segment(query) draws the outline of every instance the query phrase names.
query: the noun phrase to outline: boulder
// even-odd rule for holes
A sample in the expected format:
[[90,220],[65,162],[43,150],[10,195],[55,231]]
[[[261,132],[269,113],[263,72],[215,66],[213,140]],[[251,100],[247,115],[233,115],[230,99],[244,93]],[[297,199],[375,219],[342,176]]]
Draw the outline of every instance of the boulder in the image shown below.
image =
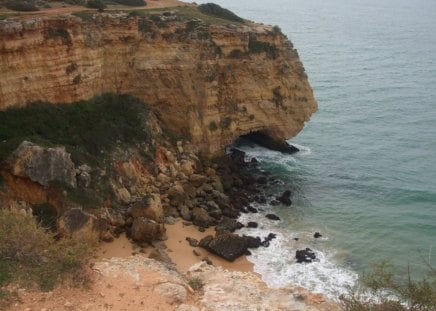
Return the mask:
[[215,227],[215,229],[217,232],[228,231],[233,232],[244,227],[244,225],[236,220],[227,217],[223,217],[222,221]]
[[316,256],[314,252],[309,248],[304,249],[306,250],[298,250],[296,251],[296,255],[297,263],[305,263],[303,262],[309,263],[314,262],[312,261],[316,260]]
[[180,208],[179,206],[179,213],[181,218],[186,221],[190,221],[192,218],[192,214],[188,207],[184,205],[183,204]]
[[247,227],[250,228],[257,228],[258,227],[258,223],[256,222],[248,222]]
[[[86,237],[99,236],[99,229],[103,229],[100,231],[106,231],[107,226],[99,226],[99,222],[96,216],[86,212],[80,207],[76,206],[73,207],[69,207],[59,218],[57,222],[57,228],[59,233],[63,236],[69,237],[74,236],[82,236]],[[103,223],[104,221],[103,219],[99,220]]]
[[314,234],[314,238],[319,238],[323,236],[319,233],[319,232],[315,232]]
[[197,226],[206,228],[210,226],[210,225],[213,221],[205,209],[197,207],[192,210],[192,214],[193,224]]
[[76,171],[75,166],[71,159],[71,155],[66,152],[65,147],[44,148],[27,141],[23,141],[10,157],[9,164],[13,175],[21,177],[25,177],[44,186],[48,186],[50,182],[57,181],[62,182],[72,187],[76,187]]
[[248,246],[247,239],[238,235],[228,232],[223,233],[212,237],[211,235],[207,236],[200,241],[199,246],[215,254],[229,261],[233,261],[237,258],[245,254]]
[[167,193],[169,200],[170,198],[170,203],[172,206],[176,206],[184,204],[187,198],[187,196],[185,192],[183,187],[180,185],[175,185],[169,189]]
[[281,196],[276,198],[278,201],[285,205],[289,206],[293,203],[292,202],[290,198],[291,194],[291,192],[290,190],[285,190]]
[[200,187],[207,181],[207,177],[204,176],[199,174],[192,174],[189,179],[191,184],[195,187]]
[[276,221],[280,220],[280,219],[277,215],[273,214],[266,214],[265,217],[271,220],[275,220]]
[[144,217],[140,217],[134,219],[130,232],[130,235],[133,240],[137,242],[151,242],[161,237],[164,232],[163,225],[159,224],[152,220],[148,219]]
[[190,237],[186,237],[186,241],[188,241],[189,245],[193,247],[197,247],[199,242],[197,242],[199,241],[195,239]]
[[134,218],[143,217],[153,220],[160,223],[163,221],[164,214],[159,195],[149,195],[140,201],[133,204],[128,210],[128,214]]

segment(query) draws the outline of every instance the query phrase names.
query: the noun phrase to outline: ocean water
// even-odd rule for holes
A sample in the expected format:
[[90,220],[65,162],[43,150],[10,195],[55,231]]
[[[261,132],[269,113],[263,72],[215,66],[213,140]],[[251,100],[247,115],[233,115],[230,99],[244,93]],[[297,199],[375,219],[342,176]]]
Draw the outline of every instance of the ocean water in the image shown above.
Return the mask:
[[[280,26],[299,52],[319,105],[319,110],[298,136],[289,141],[302,147],[302,152],[292,156],[284,155],[258,147],[243,147],[248,154],[260,160],[262,168],[287,181],[294,194],[294,203],[291,208],[260,206],[267,212],[273,212],[281,217],[280,223],[267,220],[261,215],[244,215],[242,221],[257,220],[263,224],[261,229],[244,229],[247,233],[264,235],[267,231],[279,234],[269,247],[254,251],[248,259],[255,263],[255,269],[270,286],[278,287],[296,283],[309,289],[333,296],[344,291],[346,286],[354,284],[363,271],[368,271],[374,263],[387,260],[394,264],[396,275],[404,275],[409,264],[412,274],[418,277],[425,275],[427,261],[436,267],[436,0],[272,0],[268,1],[248,0],[213,0],[217,3],[248,19]],[[310,247],[316,251],[320,261],[312,264],[295,264],[295,249]],[[324,236],[320,239],[313,239],[314,231],[320,231]],[[278,186],[274,191],[279,192],[286,188]]]

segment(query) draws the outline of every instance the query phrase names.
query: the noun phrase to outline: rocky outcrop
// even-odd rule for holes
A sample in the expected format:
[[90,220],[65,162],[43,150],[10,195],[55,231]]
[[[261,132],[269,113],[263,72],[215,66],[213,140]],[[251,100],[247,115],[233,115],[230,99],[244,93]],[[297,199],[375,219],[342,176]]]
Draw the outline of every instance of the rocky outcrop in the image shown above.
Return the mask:
[[206,25],[199,21],[184,20],[176,15],[171,20],[103,13],[82,19],[71,15],[53,17],[33,17],[26,19],[6,19],[0,21],[0,71],[2,75],[0,82],[0,110],[40,100],[55,103],[68,103],[89,98],[102,93],[126,93],[138,97],[151,106],[167,127],[192,139],[203,153],[213,155],[223,152],[225,147],[241,135],[258,132],[279,144],[298,133],[317,107],[303,67],[296,51],[286,37],[270,27],[251,23],[224,26]]
[[47,148],[41,147],[30,142],[24,141],[12,155],[9,161],[10,169],[13,175],[27,178],[44,186],[48,186],[49,183],[55,181],[62,182],[72,187],[76,187],[76,171],[74,163],[72,162],[70,154],[66,152],[65,147]]

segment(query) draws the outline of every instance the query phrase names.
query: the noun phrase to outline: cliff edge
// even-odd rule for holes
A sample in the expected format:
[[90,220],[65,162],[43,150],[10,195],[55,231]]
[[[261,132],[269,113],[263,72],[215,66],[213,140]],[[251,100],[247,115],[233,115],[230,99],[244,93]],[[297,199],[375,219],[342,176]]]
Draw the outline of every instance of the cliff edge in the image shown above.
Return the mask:
[[162,122],[170,129],[185,136],[198,146],[202,153],[211,156],[222,153],[226,146],[242,135],[254,132],[259,132],[278,142],[296,135],[317,108],[312,91],[297,53],[292,44],[277,28],[248,22],[238,23],[203,15],[194,7],[181,7],[166,11],[115,13],[98,13],[84,12],[73,15],[30,17],[23,19],[6,19],[0,21],[0,110],[22,106],[34,101],[44,101],[54,103],[70,103],[88,99],[103,93],[129,94],[139,98],[152,108]]

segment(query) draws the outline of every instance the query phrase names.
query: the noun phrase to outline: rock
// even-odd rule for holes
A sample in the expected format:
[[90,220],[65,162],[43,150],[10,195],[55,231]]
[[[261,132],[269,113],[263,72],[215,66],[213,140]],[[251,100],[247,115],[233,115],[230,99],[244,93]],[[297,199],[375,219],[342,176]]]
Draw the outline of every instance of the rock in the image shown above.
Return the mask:
[[260,184],[264,185],[267,184],[268,179],[266,178],[268,177],[262,176],[260,177],[255,181],[259,184]]
[[283,192],[283,194],[279,197],[277,197],[277,200],[283,204],[289,206],[293,203],[292,202],[290,198],[291,194],[291,191],[289,190],[287,190]]
[[259,248],[261,245],[261,239],[259,237],[245,236],[244,237],[246,240],[248,249],[249,248]]
[[166,282],[168,283],[163,283],[156,286],[153,291],[158,294],[165,298],[166,302],[170,304],[180,303],[185,301],[187,298],[187,292],[184,286],[177,284]]
[[164,232],[163,226],[152,220],[143,217],[139,217],[134,219],[130,232],[130,235],[133,240],[137,242],[151,242],[161,237]]
[[186,241],[188,241],[189,245],[192,247],[197,247],[199,243],[198,240],[195,239],[190,237],[186,237]]
[[319,232],[315,232],[314,234],[314,238],[319,238],[323,236],[319,233]]
[[274,239],[275,237],[276,239],[276,234],[272,233],[269,233],[267,237],[265,237],[264,241],[261,242],[261,246],[265,247],[269,247],[270,243],[270,241]]
[[276,206],[280,204],[280,202],[279,201],[274,199],[275,200],[272,200],[269,204],[272,206]]
[[228,231],[233,232],[244,227],[244,225],[236,220],[227,217],[223,217],[222,221],[215,227],[215,229],[217,232]]
[[193,252],[194,255],[198,257],[199,256],[201,255],[199,252],[194,249]]
[[251,206],[248,206],[247,209],[248,212],[254,213],[258,213],[258,210],[255,208]]
[[196,174],[192,174],[190,177],[190,183],[195,187],[200,187],[207,181],[207,177],[206,177],[202,175]]
[[226,232],[221,234],[214,237],[208,236],[202,239],[199,244],[201,247],[229,261],[233,261],[237,258],[244,255],[246,253],[248,245],[247,244],[247,239],[232,233]]
[[273,214],[266,214],[265,217],[271,220],[280,220],[280,219],[277,215]]
[[13,175],[21,177],[25,177],[44,186],[48,186],[51,181],[60,181],[72,187],[76,187],[76,170],[70,154],[66,152],[65,147],[48,148],[44,148],[27,141],[23,141],[11,156],[8,162]]
[[260,204],[264,204],[266,203],[266,199],[265,196],[261,195],[257,195],[255,196],[254,197],[254,201]]
[[149,195],[140,201],[133,204],[128,210],[128,214],[134,218],[143,217],[153,220],[160,223],[163,222],[164,212],[161,203],[159,195]]
[[[97,222],[98,224],[97,217],[91,214],[86,212],[80,207],[69,207],[59,218],[57,224],[58,232],[63,236],[72,237],[70,236],[77,235],[88,237],[96,236],[100,235],[97,230]],[[105,227],[100,229],[105,230]]]
[[190,221],[192,218],[192,214],[191,212],[187,206],[184,205],[179,208],[179,213],[182,219],[186,221]]
[[206,228],[209,227],[212,222],[213,222],[211,218],[206,211],[202,208],[199,208],[197,207],[192,210],[192,215],[193,221],[192,219],[193,224],[197,226]]
[[296,255],[297,263],[301,263],[305,262],[309,263],[313,262],[316,258],[316,256],[314,252],[309,248],[304,249],[306,250],[298,250],[296,251]]
[[124,204],[129,204],[131,201],[131,195],[129,191],[124,187],[122,187],[114,189],[115,194],[118,201]]
[[247,225],[248,228],[257,228],[258,227],[258,223],[256,222],[248,222]]
[[243,167],[247,165],[245,161],[245,157],[246,153],[238,149],[234,148],[233,147],[230,151],[230,159],[232,160],[232,164],[239,168]]
[[180,185],[175,185],[169,189],[167,193],[169,200],[170,198],[170,203],[171,205],[176,207],[185,203],[187,196],[185,192],[183,187]]
[[297,241],[300,239],[296,237],[295,236],[294,240]]
[[81,165],[76,169],[77,180],[77,183],[81,186],[87,188],[90,186],[91,180],[91,174],[90,174],[92,170],[91,167],[85,164]]
[[108,243],[113,242],[114,238],[110,232],[110,231],[107,230],[107,231],[102,232],[100,235],[100,240],[101,240]]

